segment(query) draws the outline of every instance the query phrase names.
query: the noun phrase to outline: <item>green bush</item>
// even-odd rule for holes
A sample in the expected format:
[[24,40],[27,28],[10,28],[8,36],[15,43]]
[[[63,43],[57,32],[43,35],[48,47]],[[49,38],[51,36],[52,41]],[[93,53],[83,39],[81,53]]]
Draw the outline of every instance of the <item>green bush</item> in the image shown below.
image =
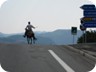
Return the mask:
[[[89,31],[85,31],[87,32],[85,33],[80,37],[78,39],[77,43],[84,43],[84,39],[86,38],[86,43],[95,43],[96,41],[96,31],[91,31],[93,30]],[[86,36],[85,37],[85,35],[86,35]]]

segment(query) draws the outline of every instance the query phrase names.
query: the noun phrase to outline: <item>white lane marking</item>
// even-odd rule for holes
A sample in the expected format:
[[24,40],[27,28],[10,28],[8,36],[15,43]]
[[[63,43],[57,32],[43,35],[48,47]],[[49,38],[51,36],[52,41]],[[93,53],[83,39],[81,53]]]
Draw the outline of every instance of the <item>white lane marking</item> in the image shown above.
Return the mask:
[[48,50],[50,53],[60,64],[67,72],[76,72],[70,67],[61,59],[51,50]]

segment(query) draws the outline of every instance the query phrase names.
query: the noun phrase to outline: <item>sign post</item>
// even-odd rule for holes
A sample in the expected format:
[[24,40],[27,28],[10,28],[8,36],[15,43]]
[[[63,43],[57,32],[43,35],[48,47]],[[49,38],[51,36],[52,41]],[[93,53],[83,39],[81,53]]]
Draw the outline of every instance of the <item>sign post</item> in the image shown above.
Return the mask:
[[86,41],[86,39],[84,33],[86,33],[86,29],[83,25],[82,23],[80,26],[81,32],[82,30],[82,35],[84,35],[82,38],[82,42],[85,43]]
[[74,43],[75,35],[77,35],[77,27],[72,27],[71,29],[71,33],[73,36],[73,45]]

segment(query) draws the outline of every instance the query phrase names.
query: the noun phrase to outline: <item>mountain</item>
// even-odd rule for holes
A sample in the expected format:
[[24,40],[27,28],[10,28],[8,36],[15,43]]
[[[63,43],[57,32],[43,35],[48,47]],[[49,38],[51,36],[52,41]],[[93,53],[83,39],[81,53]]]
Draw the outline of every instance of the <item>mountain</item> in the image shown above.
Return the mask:
[[[55,42],[55,44],[59,45],[66,44],[72,44],[73,42],[73,35],[71,34],[71,30],[56,30],[56,31],[44,33],[42,34],[40,34],[40,36],[49,38]],[[74,43],[77,43],[78,36],[79,38],[82,34],[83,33],[79,30],[78,29],[77,35],[74,36]]]
[[[52,44],[61,45],[72,44],[73,42],[73,35],[71,34],[71,30],[55,30],[57,31],[49,32],[43,32],[37,33],[39,32],[35,33],[37,38],[36,44]],[[4,37],[0,38],[0,43],[27,43],[26,38],[23,38],[22,32],[20,36],[20,32],[19,34],[6,37]],[[74,43],[77,43],[78,36],[79,38],[82,34],[83,33],[79,30],[78,29],[77,35],[74,36]]]
[[1,32],[0,33],[0,37],[6,37],[11,35],[9,34],[5,34]]
[[[1,37],[0,39],[0,43],[20,43],[18,44],[23,43],[27,43],[27,39],[22,36],[24,35],[19,35],[21,34],[17,35],[14,35],[6,37]],[[37,36],[38,40],[37,39],[36,44],[54,44],[54,43],[51,39],[44,37]]]

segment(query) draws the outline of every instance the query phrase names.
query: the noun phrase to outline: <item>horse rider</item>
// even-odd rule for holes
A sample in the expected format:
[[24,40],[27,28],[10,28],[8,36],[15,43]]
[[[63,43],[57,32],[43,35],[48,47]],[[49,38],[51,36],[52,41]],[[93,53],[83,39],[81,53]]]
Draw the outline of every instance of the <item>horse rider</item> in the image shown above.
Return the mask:
[[28,32],[28,31],[32,31],[31,32],[33,35],[33,39],[37,40],[36,39],[38,38],[36,38],[32,29],[33,27],[34,29],[36,28],[32,25],[31,24],[29,21],[28,24],[25,29],[25,32],[24,37],[26,37]]

